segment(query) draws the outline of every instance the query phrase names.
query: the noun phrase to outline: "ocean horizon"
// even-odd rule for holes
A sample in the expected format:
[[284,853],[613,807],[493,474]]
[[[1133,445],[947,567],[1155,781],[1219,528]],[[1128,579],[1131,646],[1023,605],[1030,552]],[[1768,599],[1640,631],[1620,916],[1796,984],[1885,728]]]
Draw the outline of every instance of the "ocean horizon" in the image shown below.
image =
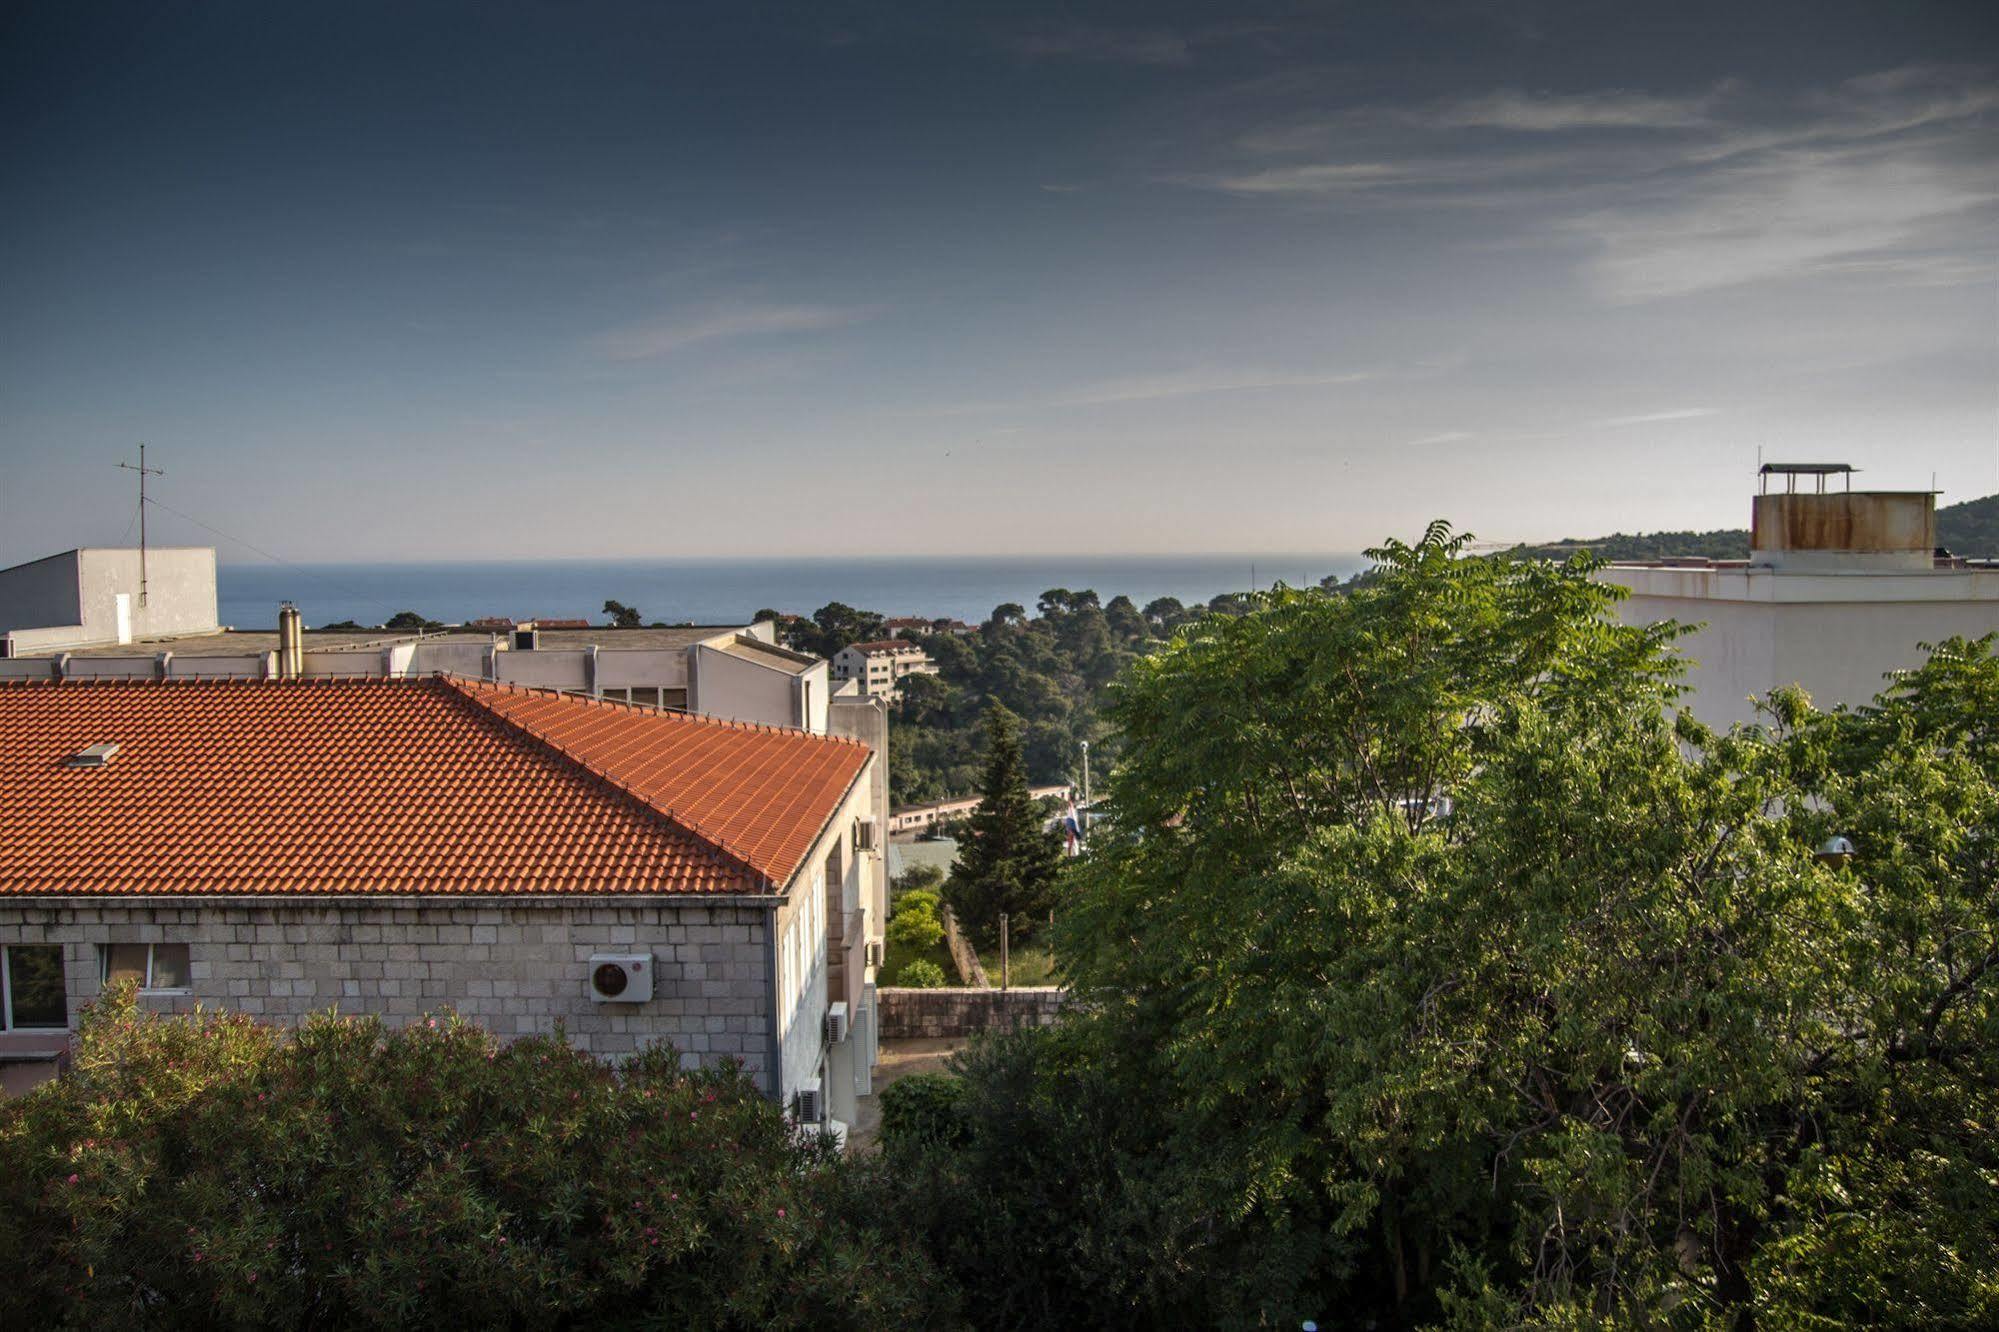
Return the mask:
[[789,559],[595,560],[277,564],[220,564],[218,571],[218,615],[224,626],[270,628],[281,600],[298,604],[309,627],[348,621],[373,625],[404,609],[451,624],[491,616],[601,620],[607,598],[637,608],[645,622],[741,623],[763,607],[805,615],[834,600],[884,615],[983,621],[997,605],[1015,601],[1031,610],[1048,589],[1095,590],[1105,603],[1122,593],[1139,605],[1169,595],[1189,604],[1282,581],[1293,586],[1315,585],[1327,575],[1348,576],[1366,565],[1358,552],[1155,556],[895,557]]

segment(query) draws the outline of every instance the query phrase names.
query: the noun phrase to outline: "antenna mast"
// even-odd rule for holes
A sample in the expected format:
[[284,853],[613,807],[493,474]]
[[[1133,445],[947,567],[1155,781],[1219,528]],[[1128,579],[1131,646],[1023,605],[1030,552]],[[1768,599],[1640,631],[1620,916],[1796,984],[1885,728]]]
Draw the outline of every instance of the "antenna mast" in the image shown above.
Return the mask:
[[145,443],[139,443],[139,461],[137,466],[121,461],[116,465],[120,468],[138,473],[139,495],[139,522],[141,565],[141,577],[139,603],[142,608],[148,604],[148,589],[146,514],[146,476],[151,475],[163,475],[163,470],[147,468],[145,460]]

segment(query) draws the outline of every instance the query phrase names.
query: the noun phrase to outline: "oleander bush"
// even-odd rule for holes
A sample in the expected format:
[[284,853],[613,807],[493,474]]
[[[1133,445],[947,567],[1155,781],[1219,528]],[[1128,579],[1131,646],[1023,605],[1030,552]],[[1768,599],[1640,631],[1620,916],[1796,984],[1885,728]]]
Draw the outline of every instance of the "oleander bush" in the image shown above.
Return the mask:
[[0,1108],[0,1327],[205,1323],[272,1326],[540,1325],[663,1322],[700,1327],[880,1327],[951,1322],[921,1252],[880,1229],[880,1178],[843,1160],[828,1142],[802,1139],[739,1069],[685,1070],[672,1050],[650,1049],[617,1070],[552,1036],[505,1044],[449,1015],[396,1031],[372,1019],[313,1018],[293,1033],[220,1012],[173,1019],[136,1012],[129,991],[111,994],[84,1015],[74,1067],[66,1077]]

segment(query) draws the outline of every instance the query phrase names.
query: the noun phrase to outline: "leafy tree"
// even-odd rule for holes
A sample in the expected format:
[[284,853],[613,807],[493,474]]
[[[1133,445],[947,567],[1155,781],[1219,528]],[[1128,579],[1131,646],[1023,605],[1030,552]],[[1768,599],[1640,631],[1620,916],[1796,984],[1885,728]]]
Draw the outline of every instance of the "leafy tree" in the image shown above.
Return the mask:
[[[1244,617],[1208,616],[1132,667],[1114,708],[1126,749],[1111,783],[1110,818],[1068,883],[1057,948],[1078,1004],[1062,1028],[965,1061],[965,1138],[907,1156],[911,1206],[975,1305],[1012,1298],[998,1324],[1275,1325],[1306,1319],[1493,1326],[1991,1326],[1999,1308],[1999,866],[1999,667],[1989,642],[1947,644],[1873,707],[1818,715],[1795,693],[1773,698],[1771,728],[1719,736],[1670,713],[1673,629],[1620,627],[1586,558],[1558,565],[1475,558],[1443,527],[1375,553],[1381,576],[1338,597],[1280,590],[1257,597]],[[1812,854],[1835,831],[1862,847],[1843,869]],[[1003,1220],[1037,1211],[1048,1220],[1028,1247]]]
[[612,627],[620,629],[635,629],[641,627],[643,618],[639,610],[615,600],[607,599],[602,606],[603,613],[611,618]]
[[383,629],[405,632],[425,631],[442,628],[442,623],[431,620],[412,610],[397,611],[383,623]]
[[852,643],[881,640],[885,635],[885,620],[880,614],[860,610],[835,600],[814,612],[809,621],[797,621],[791,627],[791,645],[798,650],[822,657],[830,658]]
[[240,1016],[160,1017],[134,1012],[129,987],[85,1013],[74,1070],[54,1083],[0,1107],[0,1255],[10,1266],[0,1289],[0,1325],[113,1326],[127,1321],[267,1326],[628,1324],[641,1320],[701,1327],[875,1327],[951,1320],[920,1253],[876,1224],[886,1206],[879,1180],[843,1161],[829,1143],[803,1140],[739,1070],[686,1071],[669,1048],[650,1047],[615,1069],[550,1037],[504,1045],[453,1018],[390,1031],[374,1020],[311,1019],[292,1036]]
[[986,713],[987,752],[981,803],[972,815],[946,890],[964,928],[982,940],[997,940],[999,914],[1010,913],[1014,938],[1028,937],[1053,906],[1055,882],[1062,864],[1059,843],[1029,791],[1021,752],[1019,719],[1001,704],[992,703]]

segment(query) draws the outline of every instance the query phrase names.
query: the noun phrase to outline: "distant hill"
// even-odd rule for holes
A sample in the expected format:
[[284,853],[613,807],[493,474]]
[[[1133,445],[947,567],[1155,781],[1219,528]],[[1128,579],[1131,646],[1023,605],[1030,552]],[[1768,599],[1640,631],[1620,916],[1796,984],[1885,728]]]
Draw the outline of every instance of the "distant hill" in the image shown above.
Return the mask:
[[[1577,549],[1587,549],[1610,561],[1634,561],[1673,557],[1702,556],[1714,559],[1743,559],[1749,555],[1749,533],[1745,530],[1731,530],[1662,532],[1636,535],[1619,533],[1604,537],[1566,540],[1544,545],[1520,545],[1506,553],[1529,558],[1564,558]],[[1938,543],[1958,556],[1999,557],[1999,494],[1939,508],[1937,515]]]

